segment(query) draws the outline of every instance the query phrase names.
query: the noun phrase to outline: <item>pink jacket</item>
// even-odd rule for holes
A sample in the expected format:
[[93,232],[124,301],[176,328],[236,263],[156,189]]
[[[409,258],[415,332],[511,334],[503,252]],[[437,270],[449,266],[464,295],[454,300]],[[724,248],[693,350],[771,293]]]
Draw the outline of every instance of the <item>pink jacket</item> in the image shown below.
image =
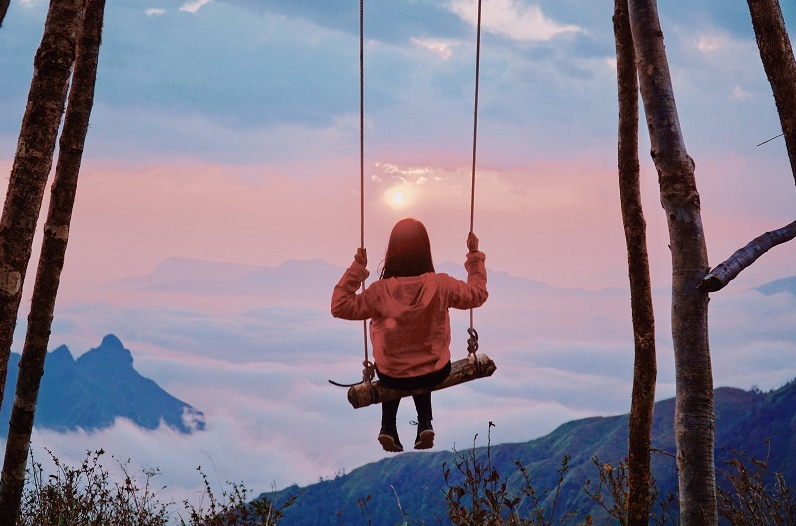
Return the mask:
[[467,309],[480,307],[488,299],[484,252],[468,253],[465,265],[468,274],[467,283],[443,273],[427,273],[420,276],[381,279],[371,283],[361,295],[356,293],[370,272],[356,261],[349,267],[334,289],[331,304],[331,312],[334,317],[350,320],[371,319],[370,330],[374,359],[379,371],[396,378],[406,378],[419,376],[440,370],[451,358],[449,345],[451,340],[448,308]]

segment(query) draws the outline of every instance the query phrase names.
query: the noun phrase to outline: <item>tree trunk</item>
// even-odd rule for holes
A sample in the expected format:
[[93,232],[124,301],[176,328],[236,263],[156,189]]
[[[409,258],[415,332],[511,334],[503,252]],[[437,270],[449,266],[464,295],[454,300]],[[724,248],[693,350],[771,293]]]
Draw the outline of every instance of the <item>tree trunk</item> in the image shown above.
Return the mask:
[[748,0],[752,22],[765,71],[770,82],[781,123],[793,175],[796,181],[796,95],[796,63],[778,0]]
[[1,27],[10,4],[10,0],[0,0],[0,29]]
[[0,224],[0,404],[5,390],[8,363],[24,281],[48,175],[50,171],[59,126],[64,109],[69,79],[75,55],[76,38],[82,17],[84,0],[51,0],[42,40],[34,61],[34,72],[8,187]]
[[83,25],[78,42],[72,86],[60,141],[58,161],[51,191],[51,197],[31,304],[26,337],[21,359],[0,485],[0,525],[14,525],[12,518],[17,516],[24,487],[27,458],[41,378],[43,374],[57,292],[63,267],[83,150],[93,102],[105,0],[88,0]]
[[712,375],[708,335],[708,295],[698,289],[698,285],[709,269],[705,239],[701,221],[699,196],[696,186],[693,161],[687,153],[680,126],[655,0],[629,0],[629,12],[642,96],[651,142],[651,154],[658,172],[662,206],[666,210],[672,256],[672,330],[676,372],[675,432],[680,498],[680,518],[682,526],[717,525],[714,453],[715,419]]
[[616,42],[619,119],[618,148],[618,164],[620,199],[628,256],[628,267],[635,352],[633,389],[629,425],[628,456],[628,526],[648,526],[650,513],[651,467],[650,447],[657,371],[654,320],[646,236],[646,225],[641,200],[638,149],[638,86],[635,54],[629,20],[627,0],[616,0],[613,22]]

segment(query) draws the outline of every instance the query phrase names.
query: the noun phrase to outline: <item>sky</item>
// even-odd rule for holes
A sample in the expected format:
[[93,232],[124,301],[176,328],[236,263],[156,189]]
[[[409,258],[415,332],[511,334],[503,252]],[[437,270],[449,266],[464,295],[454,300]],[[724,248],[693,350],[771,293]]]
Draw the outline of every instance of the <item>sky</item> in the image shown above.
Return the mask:
[[[50,347],[66,344],[76,356],[99,344],[104,334],[115,333],[132,353],[138,370],[207,415],[207,432],[185,438],[165,429],[145,433],[122,421],[106,432],[61,435],[37,430],[33,443],[78,460],[86,449],[102,447],[118,456],[161,468],[164,484],[189,493],[201,484],[193,468],[211,465],[218,481],[242,480],[256,491],[312,482],[384,457],[376,441],[379,409],[352,410],[326,379],[353,380],[361,368],[361,326],[331,319],[327,304],[337,278],[360,243],[358,3],[348,0],[120,0],[108,3],[94,105]],[[617,104],[611,3],[579,0],[484,0],[474,229],[487,256],[491,297],[476,314],[485,351],[499,364],[495,377],[435,394],[438,448],[465,447],[494,420],[493,441],[515,442],[538,437],[573,417],[627,412],[632,378],[632,349],[625,250],[616,173]],[[474,0],[367,0],[365,14],[365,244],[375,273],[391,227],[400,217],[415,216],[427,225],[437,266],[460,273],[469,223],[475,57]],[[710,263],[716,265],[754,237],[794,221],[796,190],[782,138],[757,146],[782,132],[744,2],[661,0],[659,7],[683,134],[695,166]],[[796,244],[775,247],[712,299],[710,315],[715,384],[773,389],[794,377],[794,297],[784,294],[765,296],[754,287],[795,274]],[[47,5],[46,0],[12,0],[0,37],[0,168],[10,172]],[[665,223],[644,125],[641,129],[642,186],[655,297],[660,368],[658,398],[674,395],[668,298],[672,271]],[[411,411],[402,405],[401,433],[409,441]],[[25,298],[14,346],[18,353],[24,340]],[[783,1],[786,25],[794,31],[796,7]],[[399,205],[390,198],[397,189],[405,196]],[[453,320],[462,333],[466,314]]]

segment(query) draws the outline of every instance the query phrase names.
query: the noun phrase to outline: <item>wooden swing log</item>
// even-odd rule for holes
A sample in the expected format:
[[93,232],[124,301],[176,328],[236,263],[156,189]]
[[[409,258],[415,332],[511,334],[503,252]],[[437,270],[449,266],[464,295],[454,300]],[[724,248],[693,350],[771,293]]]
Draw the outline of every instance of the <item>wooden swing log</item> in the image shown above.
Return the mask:
[[350,387],[348,391],[348,400],[355,409],[409,396],[427,393],[460,384],[476,379],[490,376],[496,371],[496,365],[489,357],[483,354],[477,354],[477,358],[472,361],[468,358],[461,359],[451,364],[451,371],[447,378],[432,388],[417,389],[408,391],[391,389],[381,386],[379,381],[366,382]]

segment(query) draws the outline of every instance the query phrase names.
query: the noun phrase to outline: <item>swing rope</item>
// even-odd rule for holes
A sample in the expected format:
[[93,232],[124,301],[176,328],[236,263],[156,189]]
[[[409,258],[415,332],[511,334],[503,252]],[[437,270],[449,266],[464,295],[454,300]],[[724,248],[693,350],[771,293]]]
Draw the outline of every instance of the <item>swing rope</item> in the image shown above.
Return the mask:
[[[474,222],[475,196],[476,172],[477,134],[480,66],[481,29],[482,1],[478,0],[477,25],[475,75],[474,115],[473,120],[473,140],[472,159],[471,182],[470,211],[470,227],[469,232],[473,234]],[[478,334],[474,327],[473,314],[473,309],[471,308],[469,314],[469,323],[468,333],[469,337],[467,341],[468,353],[468,357],[477,363],[476,355],[478,348]]]
[[[364,0],[360,0],[359,19],[359,90],[360,102],[359,106],[360,114],[359,118],[360,128],[360,247],[365,250],[365,200],[364,195],[365,187],[364,150]],[[480,70],[480,59],[482,15],[482,0],[478,0],[475,75],[472,161],[469,233],[473,233],[474,221],[476,170],[478,110]],[[369,357],[367,320],[363,320],[363,342],[364,346],[363,375],[362,383],[370,384],[375,377],[375,366]],[[476,354],[479,346],[478,341],[478,334],[474,327],[473,310],[470,308],[467,346],[469,358],[476,363],[476,368],[480,366]],[[363,282],[362,291],[366,290]]]
[[477,28],[476,49],[475,74],[475,90],[474,101],[473,134],[472,164],[471,177],[470,214],[469,231],[473,233],[474,219],[475,197],[476,169],[477,137],[478,117],[480,66],[481,22],[481,0],[478,0]]
[[[364,154],[364,0],[360,0],[359,25],[359,68],[360,72],[359,81],[360,136],[360,247],[365,250],[365,197],[364,199],[365,185]],[[363,341],[364,345],[363,376],[362,382],[370,384],[375,376],[375,365],[369,360],[368,341],[368,335],[367,320],[363,320]],[[366,289],[364,281],[362,284],[362,292]]]

